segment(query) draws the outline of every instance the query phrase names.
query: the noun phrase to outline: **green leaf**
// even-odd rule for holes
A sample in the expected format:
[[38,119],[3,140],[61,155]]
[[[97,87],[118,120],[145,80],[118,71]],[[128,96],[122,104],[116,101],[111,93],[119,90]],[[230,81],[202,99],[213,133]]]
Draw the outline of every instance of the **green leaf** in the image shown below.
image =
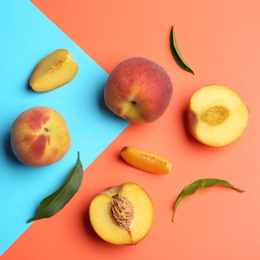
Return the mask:
[[182,55],[178,46],[178,45],[175,34],[174,27],[172,27],[170,37],[170,46],[172,55],[176,62],[179,66],[181,68],[186,71],[190,72],[190,73],[194,74],[193,70],[190,67],[184,59]]
[[230,188],[235,190],[239,192],[244,192],[244,191],[235,187],[225,180],[215,179],[207,178],[209,179],[200,179],[187,186],[181,191],[176,200],[174,207],[174,214],[172,220],[173,221],[174,221],[174,217],[177,209],[182,200],[188,196],[192,195],[193,194],[198,190],[203,188],[207,188],[215,186],[222,186]]
[[54,193],[42,200],[40,204],[37,212],[35,216],[27,221],[27,223],[44,218],[48,218],[54,215],[62,209],[72,198],[75,195],[79,188],[82,182],[83,176],[83,168],[82,163],[80,159],[80,154],[78,151],[78,157],[77,162],[73,169],[70,173],[63,185],[56,191]]

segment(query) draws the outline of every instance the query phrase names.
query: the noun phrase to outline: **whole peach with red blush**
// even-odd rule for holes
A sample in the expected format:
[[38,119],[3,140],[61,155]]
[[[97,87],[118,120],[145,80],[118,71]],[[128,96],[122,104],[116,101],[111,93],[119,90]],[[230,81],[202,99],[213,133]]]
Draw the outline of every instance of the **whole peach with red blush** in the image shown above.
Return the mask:
[[11,146],[14,153],[18,160],[23,164],[36,167],[40,167],[50,165],[58,161],[64,157],[68,151],[71,144],[71,137],[66,122],[59,112],[49,107],[33,107],[23,112],[17,117],[12,126],[11,133]]
[[164,68],[155,62],[143,57],[132,57],[121,62],[113,69],[108,78],[104,91],[104,97],[105,103],[110,110],[117,115],[128,121],[138,123],[150,123],[160,118],[166,110],[171,100],[173,88],[171,78]]

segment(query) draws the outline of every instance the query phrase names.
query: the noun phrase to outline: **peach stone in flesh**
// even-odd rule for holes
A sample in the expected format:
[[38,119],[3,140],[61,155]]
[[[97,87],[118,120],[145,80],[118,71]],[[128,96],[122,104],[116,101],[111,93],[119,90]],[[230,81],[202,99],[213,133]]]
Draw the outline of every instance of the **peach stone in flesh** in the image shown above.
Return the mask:
[[89,214],[91,224],[98,236],[107,242],[118,245],[134,245],[136,244],[147,236],[152,226],[154,213],[153,204],[151,199],[141,186],[135,183],[128,182],[120,185],[108,188],[104,190],[95,196],[90,203]]

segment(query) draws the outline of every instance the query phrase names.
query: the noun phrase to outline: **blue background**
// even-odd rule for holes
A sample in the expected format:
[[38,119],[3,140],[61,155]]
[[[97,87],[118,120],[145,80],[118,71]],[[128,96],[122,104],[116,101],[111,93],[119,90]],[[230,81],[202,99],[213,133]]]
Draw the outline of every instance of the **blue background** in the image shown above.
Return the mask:
[[[77,151],[79,151],[84,168],[88,167],[105,148],[127,127],[128,123],[112,114],[106,107],[103,101],[103,89],[108,76],[106,72],[30,2],[26,1],[5,0],[0,2],[0,17],[1,55],[0,84],[1,89],[0,100],[0,136],[1,140],[0,153],[0,206],[1,210],[0,219],[0,256],[30,225],[25,222],[35,214],[41,200],[56,190],[63,182],[77,161]],[[23,111],[34,106],[48,106],[60,112],[67,122],[72,138],[72,146],[67,155],[60,161],[50,166],[39,168],[35,168],[22,165],[13,155],[10,145],[10,131],[14,120]],[[69,50],[79,66],[78,74],[71,82],[60,88],[48,93],[36,93],[28,87],[29,78],[36,64],[45,56],[59,48],[64,48]]]

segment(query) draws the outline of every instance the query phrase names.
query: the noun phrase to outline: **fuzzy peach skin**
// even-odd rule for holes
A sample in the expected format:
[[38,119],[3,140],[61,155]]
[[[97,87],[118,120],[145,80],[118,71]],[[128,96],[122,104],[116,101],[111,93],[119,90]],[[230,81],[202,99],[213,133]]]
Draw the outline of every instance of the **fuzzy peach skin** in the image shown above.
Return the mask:
[[37,167],[47,166],[56,162],[63,158],[70,148],[71,143],[71,139],[66,122],[58,112],[48,107],[33,107],[23,112],[17,117],[12,126],[11,133],[11,146],[15,155],[20,162],[26,165]]
[[143,123],[149,123],[154,121],[161,117],[166,110],[171,100],[173,89],[171,79],[166,70],[156,63],[148,59],[141,57],[133,57],[119,63],[113,70],[109,76],[104,91],[104,96],[105,102],[108,108],[117,115],[130,122]]

